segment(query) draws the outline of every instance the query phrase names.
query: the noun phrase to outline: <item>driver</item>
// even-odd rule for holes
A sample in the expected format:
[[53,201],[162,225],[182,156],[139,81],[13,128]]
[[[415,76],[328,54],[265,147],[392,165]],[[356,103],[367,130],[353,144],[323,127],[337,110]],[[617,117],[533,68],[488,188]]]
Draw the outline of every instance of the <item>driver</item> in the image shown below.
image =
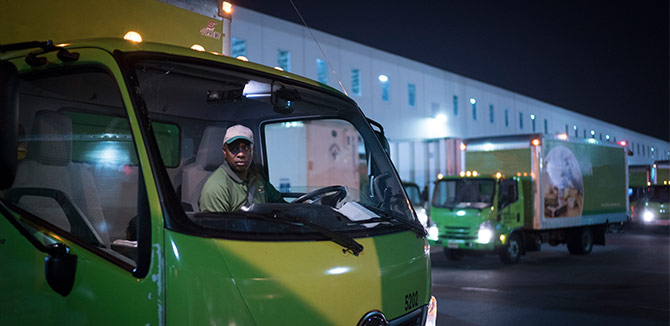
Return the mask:
[[238,124],[228,128],[223,139],[222,150],[224,154],[225,160],[208,179],[203,187],[199,200],[200,212],[226,212],[237,211],[244,207],[250,207],[252,203],[283,202],[281,193],[274,188],[259,172],[252,164],[253,152],[253,133],[249,128]]

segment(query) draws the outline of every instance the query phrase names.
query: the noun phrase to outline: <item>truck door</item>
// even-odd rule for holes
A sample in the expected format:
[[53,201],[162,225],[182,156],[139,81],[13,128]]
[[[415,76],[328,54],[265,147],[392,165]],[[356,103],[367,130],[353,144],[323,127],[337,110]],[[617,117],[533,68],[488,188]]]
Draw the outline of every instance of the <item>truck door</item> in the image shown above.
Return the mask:
[[522,211],[523,207],[522,203],[519,199],[517,181],[513,179],[502,179],[498,185],[498,203],[499,221],[508,227],[514,228],[523,224],[523,216]]
[[[18,103],[18,159],[15,178],[10,187],[0,190],[0,311],[3,325],[157,325],[163,323],[162,259],[159,242],[151,239],[161,239],[162,222],[152,175],[146,157],[138,148],[145,148],[135,123],[131,124],[128,116],[130,101],[118,67],[109,53],[95,49],[77,49],[79,59],[62,62],[54,51],[38,57],[47,59],[43,64],[28,65],[22,56],[11,61],[20,74],[16,96]],[[149,223],[153,223],[153,231],[146,231]],[[7,104],[1,110],[11,110]]]

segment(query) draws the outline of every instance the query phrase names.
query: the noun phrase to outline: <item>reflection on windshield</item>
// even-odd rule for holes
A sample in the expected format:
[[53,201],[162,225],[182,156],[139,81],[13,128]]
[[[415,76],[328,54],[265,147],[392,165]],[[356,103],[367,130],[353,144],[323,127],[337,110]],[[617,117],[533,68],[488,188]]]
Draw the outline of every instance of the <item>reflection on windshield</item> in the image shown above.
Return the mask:
[[670,203],[670,186],[652,186],[648,188],[646,196],[649,201],[653,202],[666,203]]
[[[179,150],[171,149],[171,153],[178,154],[180,164],[169,167],[167,172],[189,218],[206,229],[248,234],[271,234],[278,237],[320,233],[313,228],[294,223],[278,223],[263,220],[259,216],[294,218],[340,232],[385,232],[389,227],[398,229],[393,219],[415,221],[400,181],[371,128],[354,103],[319,90],[284,84],[279,81],[228,70],[224,67],[203,66],[193,63],[179,63],[179,58],[172,58],[168,61],[143,61],[135,64],[138,80],[151,120],[176,126]],[[238,124],[248,127],[253,134],[252,165],[266,183],[254,188],[255,194],[238,196],[245,204],[239,212],[200,212],[201,189],[215,172],[221,180],[233,179],[235,168],[223,155],[223,138],[228,128]],[[357,221],[380,217],[364,207],[370,207],[393,217],[388,223],[351,223]],[[259,201],[257,194],[276,190],[282,196],[282,201]],[[227,183],[234,185],[246,182],[242,177]],[[245,216],[255,221],[241,222]],[[221,192],[232,193],[223,186]],[[226,166],[228,171],[216,172]]]
[[438,182],[435,188],[433,199],[433,206],[439,207],[454,208],[466,207],[472,205],[485,207],[491,205],[493,200],[493,194],[495,182],[491,179],[457,179],[453,180],[443,180]]

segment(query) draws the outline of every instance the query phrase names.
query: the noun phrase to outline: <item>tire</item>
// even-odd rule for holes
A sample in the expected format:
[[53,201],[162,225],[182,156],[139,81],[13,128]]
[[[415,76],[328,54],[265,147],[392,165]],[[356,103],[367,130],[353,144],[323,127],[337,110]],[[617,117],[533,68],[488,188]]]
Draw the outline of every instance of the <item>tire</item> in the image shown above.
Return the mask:
[[464,257],[464,253],[462,251],[455,249],[449,249],[445,247],[444,249],[444,253],[447,259],[451,261],[457,261],[463,258]]
[[573,255],[585,255],[589,254],[592,250],[594,241],[593,234],[590,228],[581,228],[570,232],[567,243],[568,251]]
[[517,233],[513,233],[509,238],[505,246],[500,250],[499,257],[502,263],[507,264],[514,264],[518,262],[520,258],[522,250],[522,243],[520,238]]

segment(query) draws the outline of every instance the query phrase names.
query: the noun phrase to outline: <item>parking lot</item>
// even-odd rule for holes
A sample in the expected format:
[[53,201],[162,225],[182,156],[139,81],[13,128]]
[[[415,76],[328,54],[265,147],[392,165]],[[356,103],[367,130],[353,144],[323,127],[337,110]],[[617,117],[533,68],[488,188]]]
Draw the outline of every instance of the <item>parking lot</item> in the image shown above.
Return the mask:
[[667,325],[670,321],[670,273],[669,269],[670,241],[667,228],[641,228],[628,225],[622,233],[608,233],[606,237],[607,246],[595,246],[592,253],[586,256],[574,256],[569,254],[565,245],[553,247],[544,244],[541,251],[529,253],[516,265],[502,265],[496,256],[466,257],[456,262],[447,260],[439,247],[431,247],[432,269],[432,290],[438,301],[438,325],[657,325]]

